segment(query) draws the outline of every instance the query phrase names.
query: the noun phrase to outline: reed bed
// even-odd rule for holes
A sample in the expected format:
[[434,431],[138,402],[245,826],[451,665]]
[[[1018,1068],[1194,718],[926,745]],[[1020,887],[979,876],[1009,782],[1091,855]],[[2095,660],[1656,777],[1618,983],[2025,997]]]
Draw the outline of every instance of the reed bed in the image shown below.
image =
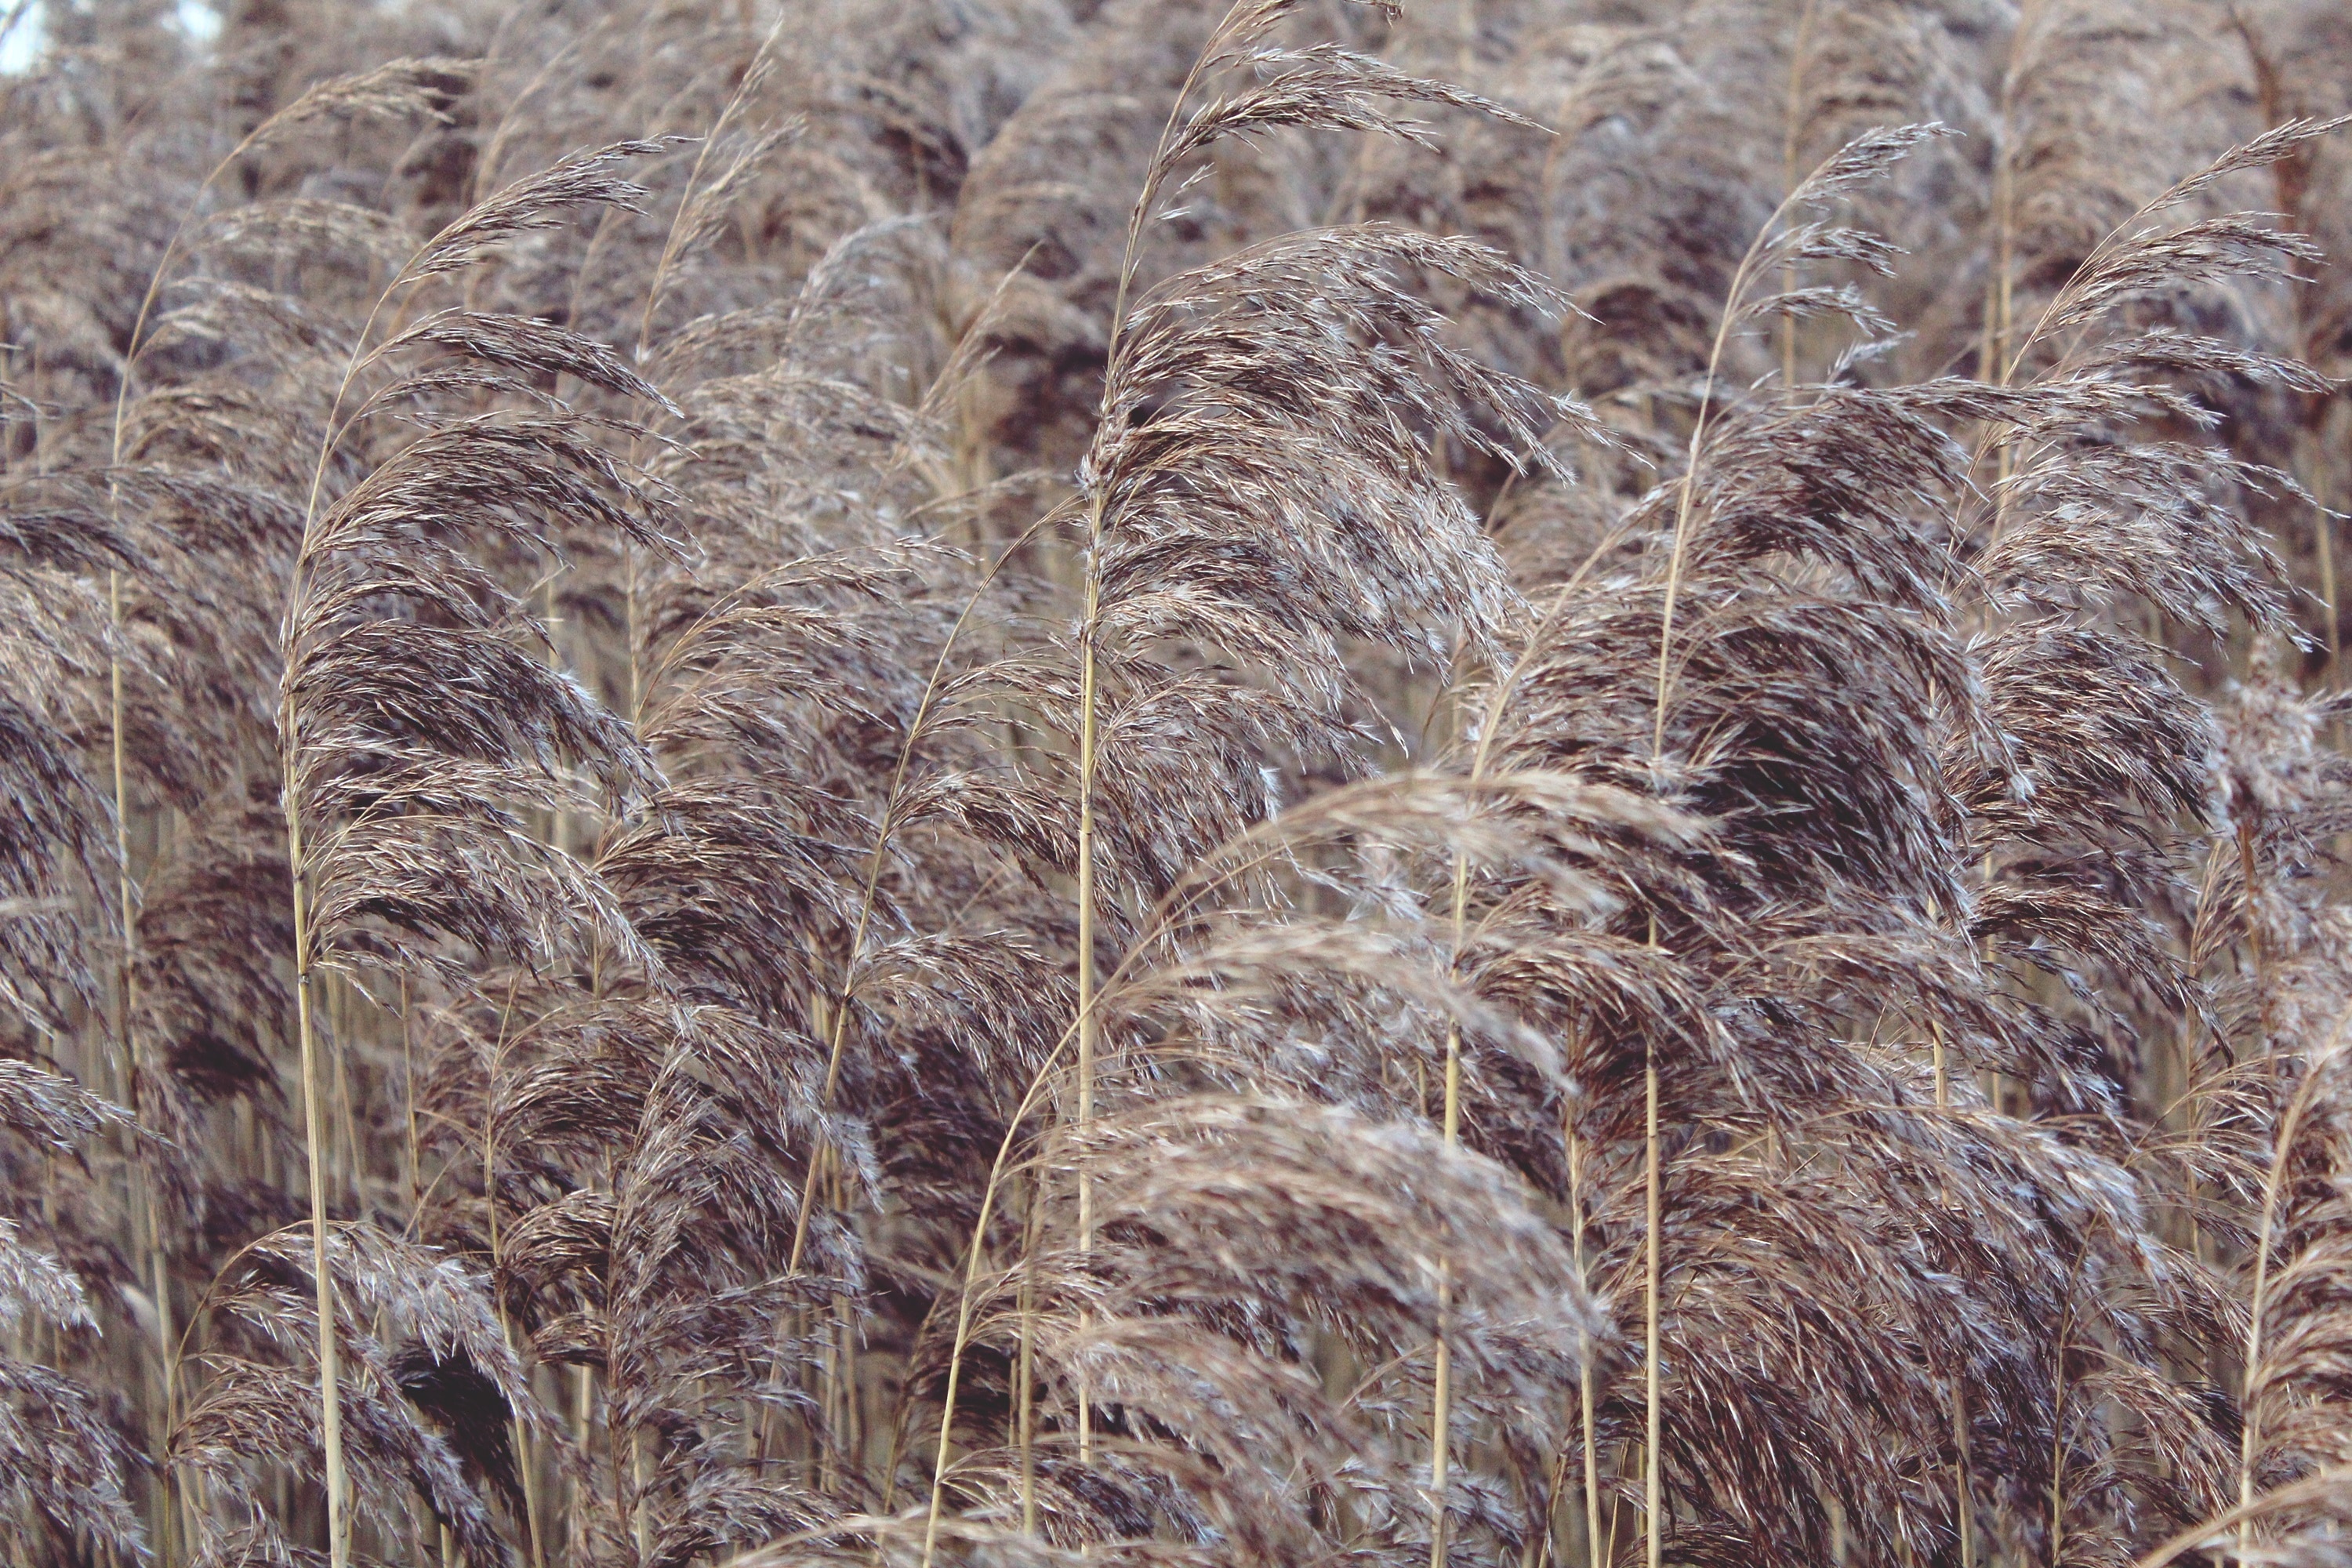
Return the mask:
[[2109,1568],[2352,1562],[2352,776],[2339,585],[2352,329],[2352,32],[2335,0],[545,0],[29,2],[0,11],[0,1530],[10,1568],[1367,1567]]

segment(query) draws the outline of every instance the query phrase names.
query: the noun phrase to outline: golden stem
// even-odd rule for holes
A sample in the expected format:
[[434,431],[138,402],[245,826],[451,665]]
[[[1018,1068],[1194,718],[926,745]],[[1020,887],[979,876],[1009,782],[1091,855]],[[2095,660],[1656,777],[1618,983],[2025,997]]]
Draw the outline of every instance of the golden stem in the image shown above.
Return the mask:
[[[1080,824],[1076,870],[1077,922],[1076,1122],[1082,1130],[1092,1121],[1096,1069],[1094,832],[1093,784],[1097,755],[1097,668],[1093,639],[1099,581],[1094,552],[1099,551],[1102,508],[1097,500],[1089,529],[1095,545],[1089,555],[1081,674],[1079,757]],[[1076,1173],[1077,1243],[1082,1269],[1092,1245],[1091,1179],[1081,1153]],[[1081,1375],[1077,1387],[1078,1461],[1083,1466],[1091,1462],[1091,1405],[1088,1382]]]
[[1023,1531],[1033,1536],[1036,1529],[1036,1506],[1034,1455],[1034,1344],[1035,1286],[1034,1261],[1044,1207],[1043,1176],[1033,1176],[1030,1187],[1030,1205],[1022,1266],[1023,1272],[1018,1304],[1020,1328],[1016,1405],[1016,1440],[1019,1456]]
[[[1806,42],[1814,16],[1816,0],[1807,0],[1799,16],[1791,45],[1784,107],[1783,179],[1784,190],[1793,190],[1800,177],[1797,163],[1801,117],[1801,84]],[[1781,362],[1783,391],[1792,390],[1796,384],[1796,317],[1790,314],[1783,316],[1781,327]],[[1795,289],[1794,262],[1784,264],[1780,277],[1783,293]]]
[[[1969,1477],[1964,1368],[1955,1373],[1953,1390],[1953,1435],[1955,1453],[1956,1509],[1960,1568],[1973,1568],[1973,1519],[1971,1486]],[[1939,1111],[1949,1110],[1949,1082],[1946,1037],[1940,1022],[1931,1020],[1936,1104]]]
[[313,1016],[310,915],[295,763],[299,749],[289,732],[285,740],[282,795],[289,848],[295,953],[299,1050],[302,1088],[318,1322],[317,1337],[331,1568],[348,1568],[347,1481],[342,1449],[333,1281],[328,1262],[324,1152],[327,1136]]
[[2063,1484],[2065,1402],[2064,1363],[2071,1319],[2063,1320],[2057,1346],[2053,1379],[2053,1471],[2051,1480],[2052,1514],[2049,1561],[2054,1564],[2063,1562],[2065,1509]]
[[[1590,1331],[1580,1331],[1580,1415],[1582,1441],[1582,1471],[1586,1539],[1589,1568],[1601,1568],[1601,1517],[1595,1405],[1596,1394]],[[1583,1235],[1582,1151],[1572,1109],[1563,1114],[1570,1187],[1572,1253],[1580,1284],[1588,1280]]]
[[2237,1553],[2243,1560],[2252,1549],[2254,1469],[2259,1455],[2258,1376],[2263,1351],[2263,1329],[2267,1302],[2269,1264],[2277,1220],[2278,1201],[2302,1119],[2315,1094],[2324,1068],[2316,1063],[2308,1066],[2276,1133],[2270,1169],[2266,1175],[2254,1248],[2254,1278],[2251,1292],[2242,1386],[2242,1440]]
[[[1446,1558],[1446,1462],[1451,1457],[1451,1422],[1454,1416],[1454,1352],[1446,1342],[1446,1331],[1454,1306],[1454,1268],[1442,1261],[1437,1267],[1437,1363],[1430,1381],[1430,1568],[1444,1568]],[[1449,1151],[1461,1144],[1461,1094],[1463,1090],[1463,1034],[1459,1024],[1446,1029],[1446,1088],[1444,1091],[1444,1136]],[[1463,876],[1463,864],[1456,855],[1456,885]]]
[[1644,1255],[1645,1415],[1644,1494],[1645,1518],[1645,1560],[1649,1568],[1661,1568],[1663,1545],[1662,1491],[1660,1448],[1662,1427],[1660,1359],[1661,1188],[1660,1184],[1659,1079],[1654,1046],[1645,1044],[1645,1106],[1644,1143],[1646,1228]]
[[[483,1189],[490,1258],[490,1284],[494,1306],[502,1338],[512,1341],[499,1274],[502,1264],[495,1157],[496,1083],[511,1022],[520,973],[510,982],[509,997],[501,1016],[499,1035],[488,1065],[482,1133]],[[532,1568],[544,1568],[539,1500],[530,1436],[519,1413],[510,1415],[509,1424],[525,1503],[525,1520]]]

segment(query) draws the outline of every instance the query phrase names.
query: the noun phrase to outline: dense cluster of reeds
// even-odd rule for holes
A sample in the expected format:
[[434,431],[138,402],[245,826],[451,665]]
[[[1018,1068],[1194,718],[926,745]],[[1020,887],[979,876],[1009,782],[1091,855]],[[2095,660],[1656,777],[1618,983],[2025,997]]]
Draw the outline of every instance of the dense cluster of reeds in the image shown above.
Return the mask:
[[2352,19],[2331,0],[233,0],[202,37],[163,0],[0,5],[29,64],[0,80],[0,1525],[9,1567],[932,1565],[2009,1565],[2352,1563],[2352,897],[2335,506],[2352,491]]

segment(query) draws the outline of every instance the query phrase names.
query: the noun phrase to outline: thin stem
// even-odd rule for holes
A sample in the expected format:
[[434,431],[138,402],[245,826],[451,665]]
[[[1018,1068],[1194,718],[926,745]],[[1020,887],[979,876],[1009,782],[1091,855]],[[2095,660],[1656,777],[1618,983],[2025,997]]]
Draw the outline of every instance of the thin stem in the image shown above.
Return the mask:
[[[1077,850],[1077,1006],[1076,1122],[1083,1129],[1093,1117],[1097,1035],[1094,1004],[1096,982],[1094,955],[1095,922],[1093,779],[1097,758],[1097,665],[1092,637],[1098,599],[1099,574],[1090,551],[1081,673],[1079,760],[1080,824]],[[1083,1157],[1076,1171],[1077,1247],[1082,1261],[1090,1254],[1092,1238],[1091,1183]],[[1090,1388],[1082,1376],[1077,1386],[1078,1458],[1082,1467],[1091,1460]],[[1095,508],[1092,530],[1098,549],[1100,502]]]
[[635,544],[625,541],[623,547],[625,559],[624,623],[627,657],[628,706],[631,727],[642,729],[646,689],[641,645],[640,562]]
[[1645,1454],[1644,1458],[1645,1558],[1648,1568],[1661,1568],[1663,1542],[1663,1507],[1660,1449],[1662,1425],[1660,1360],[1661,1189],[1660,1184],[1659,1079],[1654,1043],[1645,1042],[1644,1103],[1645,1233],[1644,1258]]
[[[2013,355],[2015,215],[2014,117],[2020,52],[2025,46],[2034,12],[2034,0],[2026,0],[2010,43],[1995,129],[1994,217],[1996,227],[1996,268],[1989,289],[1987,316],[1979,355],[1979,378],[2003,387],[2011,386],[2022,358],[2022,349]],[[2011,502],[2011,479],[2017,465],[2013,430],[1998,437],[1995,451],[1994,520],[1980,558],[1988,558],[2006,531]]]
[[1956,1380],[1953,1396],[1953,1425],[1955,1453],[1956,1506],[1960,1568],[1972,1568],[1974,1558],[1973,1531],[1973,1504],[1969,1466],[1965,1381]]
[[[119,955],[121,1012],[118,1027],[127,1052],[132,1033],[135,974],[133,944],[136,928],[136,897],[131,871],[130,810],[126,784],[126,751],[123,668],[120,654],[122,622],[121,570],[109,570],[110,651],[110,748],[121,942]],[[128,1058],[134,1074],[136,1058]]]
[[[1814,19],[1817,0],[1805,0],[1792,38],[1784,106],[1783,165],[1783,188],[1793,191],[1800,178],[1797,164],[1802,106],[1801,86],[1807,40]],[[1781,380],[1784,390],[1796,385],[1797,319],[1793,312],[1784,316],[1781,328]],[[1795,265],[1793,261],[1783,264],[1780,283],[1785,293],[1795,289]]]
[[[121,1058],[123,1096],[135,1120],[139,1116],[145,1070],[136,1024],[138,897],[131,872],[123,665],[121,653],[123,621],[121,570],[108,573],[110,740],[119,915],[117,1050]],[[143,1252],[156,1310],[161,1399],[154,1431],[164,1563],[170,1563],[173,1470],[167,1459],[168,1442],[176,1422],[176,1371],[168,1259],[163,1239],[160,1208],[152,1182],[143,1180],[135,1161],[136,1133],[127,1126],[122,1133],[134,1249]]]
[[295,766],[297,749],[289,735],[284,746],[282,789],[288,842],[294,938],[299,1067],[302,1087],[318,1321],[317,1353],[320,1365],[322,1446],[328,1508],[330,1568],[348,1568],[347,1479],[342,1451],[334,1293],[327,1255],[326,1185],[323,1157],[326,1135],[313,1017],[310,910]]
[[[1997,367],[1999,385],[2010,385],[2017,367],[2010,353],[2013,330],[2013,287],[2015,232],[2015,110],[2021,51],[2026,47],[2034,15],[2033,0],[2028,0],[2012,32],[2002,83],[1996,129],[1995,170],[1996,273],[1992,284],[1992,329],[1987,339],[1991,367]],[[1980,370],[1980,379],[1991,378]]]
[[1450,1314],[1450,1268],[1441,1265],[1439,1289],[1439,1325],[1435,1342],[1430,1470],[1430,1504],[1432,1511],[1431,1568],[1442,1568],[1445,1561],[1447,1535],[1446,1492],[1449,1454],[1450,1350],[1445,1334],[1447,1319]]
[[1023,1532],[1034,1536],[1036,1529],[1036,1505],[1034,1452],[1034,1363],[1035,1272],[1034,1260],[1044,1208],[1045,1189],[1042,1175],[1033,1175],[1030,1190],[1030,1209],[1024,1238],[1018,1311],[1020,1329],[1016,1399],[1016,1441],[1019,1456]]
[[[1451,1269],[1449,1261],[1441,1259],[1438,1287],[1438,1315],[1435,1336],[1430,1458],[1431,1568],[1444,1568],[1446,1552],[1451,1379],[1450,1347]],[[1443,1143],[1450,1152],[1458,1147],[1461,1075],[1461,1033],[1458,1020],[1449,1026],[1446,1037],[1443,1092]],[[1449,977],[1456,976],[1465,926],[1468,876],[1467,858],[1457,851],[1454,858],[1453,918],[1453,957],[1449,964]]]
[[[1589,1568],[1603,1568],[1600,1553],[1601,1528],[1600,1489],[1598,1468],[1596,1394],[1591,1331],[1580,1330],[1580,1409],[1585,1527]],[[1582,1189],[1582,1149],[1572,1107],[1563,1112],[1571,1216],[1571,1248],[1580,1285],[1588,1280],[1584,1239],[1584,1207]]]
[[1710,352],[1678,491],[1662,614],[1652,755],[1654,763],[1663,757],[1664,727],[1672,683],[1671,645],[1675,614],[1685,564],[1699,459],[1713,408],[1712,400],[1724,353],[1762,248],[1788,213],[1806,192],[1802,182],[1790,190],[1756,234],[1730,281]]
[[960,1288],[957,1315],[934,1461],[920,1568],[930,1568],[942,1510],[945,1479],[964,1352],[969,1344],[976,1285],[987,1232],[1014,1142],[1076,1030],[1066,1030],[1034,1073],[1023,1099],[1011,1116],[984,1185]]
[[[2062,1562],[2065,1532],[2064,1467],[2066,1397],[2064,1370],[2071,1329],[2071,1309],[2062,1318],[2053,1366],[2053,1463],[2051,1479],[2051,1519],[2049,1561],[2054,1564]],[[2068,1282],[2071,1290],[2073,1280],[2071,1269]]]
[[2242,1561],[2252,1548],[2253,1481],[2260,1444],[2260,1425],[2257,1403],[2270,1260],[2273,1246],[2280,1194],[2302,1122],[2342,1041],[2344,1026],[2339,1022],[2322,1058],[2308,1066],[2278,1130],[2265,1182],[2254,1247],[2254,1277],[2250,1296],[2241,1397],[2242,1437],[2239,1499],[2238,1552]]
[[2235,830],[2242,879],[2245,927],[2253,972],[2256,1002],[2254,1049],[2257,1056],[2269,1050],[2272,1005],[2264,938],[2256,904],[2258,872],[2255,830],[2250,808],[2241,816]]
[[[1955,1370],[1952,1393],[1953,1436],[1955,1458],[1956,1509],[1960,1568],[1972,1568],[1974,1555],[1972,1491],[1969,1473],[1965,1371],[1965,1367]],[[1950,1109],[1947,1038],[1940,1021],[1931,1020],[1936,1105],[1940,1112]]]
[[[502,1338],[512,1340],[500,1276],[502,1257],[496,1179],[496,1136],[497,1077],[506,1047],[521,976],[519,972],[510,982],[509,995],[501,1014],[499,1034],[487,1068],[482,1130],[483,1194],[487,1221],[490,1264],[489,1278],[495,1310]],[[510,1436],[515,1448],[525,1502],[525,1521],[533,1568],[543,1568],[543,1552],[538,1491],[534,1475],[530,1436],[519,1413],[509,1416]]]
[[407,1165],[408,1231],[413,1237],[420,1227],[423,1191],[421,1140],[416,1089],[415,1066],[409,977],[404,973],[400,979],[400,1007],[405,1106]]

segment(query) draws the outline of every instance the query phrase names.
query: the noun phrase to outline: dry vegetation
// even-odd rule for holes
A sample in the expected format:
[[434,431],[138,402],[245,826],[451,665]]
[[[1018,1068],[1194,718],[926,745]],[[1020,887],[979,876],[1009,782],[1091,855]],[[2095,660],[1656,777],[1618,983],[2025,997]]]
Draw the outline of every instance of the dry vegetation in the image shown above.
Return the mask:
[[158,0],[0,5],[45,40],[0,106],[0,1526],[8,1567],[1279,1566],[2340,1564],[2352,1560],[2352,901],[2337,565],[2352,310],[2352,27],[2332,0],[236,0],[201,42]]

